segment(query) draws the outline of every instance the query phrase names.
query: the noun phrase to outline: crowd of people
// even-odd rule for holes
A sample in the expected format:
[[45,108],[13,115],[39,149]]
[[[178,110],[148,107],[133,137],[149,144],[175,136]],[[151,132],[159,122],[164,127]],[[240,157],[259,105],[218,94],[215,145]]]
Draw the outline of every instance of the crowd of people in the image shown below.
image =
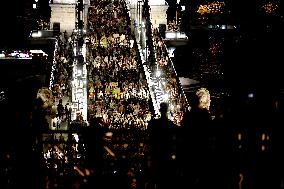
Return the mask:
[[89,117],[102,117],[104,121],[111,129],[132,128],[140,129],[142,130],[147,128],[147,123],[151,118],[150,98],[147,84],[139,61],[139,57],[133,36],[130,32],[131,31],[129,18],[127,19],[126,10],[123,4],[118,1],[93,1],[88,16],[89,39],[87,59],[89,63],[88,68],[88,90],[89,94],[88,105],[88,109]]
[[[47,175],[52,176],[48,178],[47,187],[54,188],[56,184],[65,187],[71,182],[67,178],[66,183],[60,183],[58,178],[73,177],[72,188],[90,188],[94,187],[111,188],[115,186],[125,188],[161,188],[185,186],[196,188],[216,187],[225,188],[238,186],[240,179],[238,174],[249,174],[252,170],[240,170],[236,163],[243,161],[236,158],[237,152],[233,151],[232,147],[231,131],[225,127],[225,118],[220,116],[212,120],[209,109],[210,103],[210,95],[202,95],[206,90],[200,90],[188,103],[180,86],[177,76],[162,39],[157,29],[153,29],[153,43],[155,55],[155,64],[150,64],[154,80],[162,94],[155,93],[156,100],[161,95],[167,94],[167,103],[160,102],[160,119],[154,119],[149,91],[140,60],[135,38],[131,32],[130,23],[124,1],[103,0],[105,1],[92,1],[88,12],[87,47],[88,95],[88,118],[90,127],[80,133],[77,142],[74,136],[63,137],[47,140],[46,143],[51,143],[52,148],[46,149],[45,162],[48,168]],[[69,96],[70,88],[68,83],[71,79],[72,55],[74,35],[66,39],[63,34],[59,41],[59,47],[56,56],[57,65],[54,77],[56,81],[53,90],[53,95],[59,99],[57,106],[62,108],[62,96]],[[234,160],[234,164],[225,164],[222,152]],[[61,117],[63,111],[58,111]],[[204,161],[203,157],[210,157]],[[226,169],[221,168],[224,164]],[[157,76],[157,71],[161,72]]]
[[[145,168],[146,132],[148,122],[151,118],[151,100],[149,96],[148,86],[146,81],[139,61],[139,57],[133,36],[131,35],[129,25],[130,20],[127,18],[125,4],[120,1],[92,1],[88,13],[87,46],[87,54],[86,58],[87,62],[88,80],[88,120],[90,123],[90,129],[94,126],[99,128],[99,125],[112,133],[111,141],[102,135],[97,138],[104,138],[101,144],[99,139],[94,142],[88,142],[86,134],[79,134],[79,145],[68,143],[70,136],[66,137],[62,137],[54,142],[47,139],[45,143],[49,144],[49,148],[45,149],[45,162],[47,170],[47,182],[46,187],[64,186],[64,183],[60,183],[58,179],[77,175],[79,185],[98,185],[102,181],[89,181],[84,184],[81,178],[86,178],[91,175],[97,178],[101,176],[101,180],[108,178],[114,182],[108,185],[116,183],[118,184],[125,181],[124,186],[135,188],[144,184],[138,177],[145,173]],[[64,98],[70,96],[70,84],[72,72],[73,58],[73,51],[74,33],[69,38],[63,35],[58,38],[59,43],[57,51],[55,55],[56,68],[54,72],[54,80],[52,88],[52,92],[56,100],[57,113],[59,118],[64,118],[64,112],[62,109],[66,102]],[[101,149],[94,159],[89,157],[94,157],[92,153],[97,149]],[[88,138],[96,138],[97,132],[88,131],[92,136]],[[87,175],[81,173],[84,168],[92,172]],[[98,156],[101,156],[100,166],[97,164]],[[94,124],[93,120],[100,120]],[[74,170],[69,168],[75,166]],[[92,166],[95,160],[95,167]],[[74,153],[74,157],[69,155]],[[120,178],[120,181],[115,179]]]
[[58,98],[59,99],[65,96],[71,96],[71,87],[70,82],[72,78],[72,73],[74,53],[74,42],[75,32],[68,36],[67,32],[64,32],[57,37],[57,44],[58,42],[57,48],[55,51],[54,59],[55,65],[55,70],[53,70],[53,81],[52,90],[54,97]]
[[187,100],[183,92],[177,76],[177,74],[173,65],[172,64],[171,59],[169,58],[167,50],[161,37],[158,30],[154,28],[153,34],[154,52],[155,50],[156,63],[155,68],[156,72],[160,72],[159,76],[154,76],[156,81],[154,81],[158,83],[159,88],[161,88],[163,92],[163,94],[167,94],[168,98],[163,100],[167,100],[170,106],[169,108],[170,116],[171,119],[175,124],[180,125],[183,118],[184,112],[186,112],[188,105]]

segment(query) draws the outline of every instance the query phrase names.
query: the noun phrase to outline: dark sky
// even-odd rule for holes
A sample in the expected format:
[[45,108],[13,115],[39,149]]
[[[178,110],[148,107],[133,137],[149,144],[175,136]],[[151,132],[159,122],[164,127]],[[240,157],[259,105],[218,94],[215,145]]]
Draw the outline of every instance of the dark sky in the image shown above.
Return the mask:
[[23,39],[27,34],[27,30],[29,29],[29,25],[26,22],[26,18],[28,18],[32,15],[28,15],[31,13],[32,5],[32,0],[8,0],[6,1],[1,1],[0,8],[0,19],[1,27],[0,42],[0,46],[15,45],[19,45],[24,42]]

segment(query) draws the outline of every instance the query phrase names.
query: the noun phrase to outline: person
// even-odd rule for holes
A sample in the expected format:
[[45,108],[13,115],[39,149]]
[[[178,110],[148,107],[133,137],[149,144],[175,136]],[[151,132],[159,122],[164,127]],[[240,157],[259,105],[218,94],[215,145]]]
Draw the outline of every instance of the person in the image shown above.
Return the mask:
[[210,146],[210,130],[211,118],[210,114],[208,110],[205,106],[201,106],[200,100],[202,99],[196,94],[192,96],[190,101],[191,109],[185,113],[184,117],[181,124],[181,137],[180,143],[178,149],[178,156],[180,156],[180,164],[182,168],[184,184],[190,184],[190,188],[206,188],[205,184],[212,184],[209,180],[210,171],[211,161],[209,156]]
[[90,120],[90,126],[88,127],[80,127],[81,137],[81,146],[84,144],[83,148],[85,152],[85,159],[83,167],[87,168],[91,173],[88,180],[88,184],[87,185],[91,188],[95,188],[98,186],[102,185],[103,174],[104,164],[105,166],[104,159],[104,153],[105,139],[104,139],[107,132],[109,132],[108,128],[100,123],[102,118],[93,118],[91,119]]
[[173,184],[174,172],[173,170],[174,168],[173,152],[174,144],[174,130],[176,126],[173,122],[169,120],[167,116],[168,108],[168,104],[163,101],[160,105],[160,113],[161,115],[159,119],[154,119],[150,120],[148,125],[149,131],[149,165],[151,184],[156,186],[154,188],[164,188],[169,187],[169,184]]
[[64,112],[64,107],[62,103],[63,102],[62,99],[59,99],[59,102],[57,106],[57,110],[59,119],[62,119]]
[[65,108],[64,107],[65,111],[64,109],[66,117],[68,124],[71,122],[71,115],[72,109],[73,108],[69,107],[69,103],[66,103]]

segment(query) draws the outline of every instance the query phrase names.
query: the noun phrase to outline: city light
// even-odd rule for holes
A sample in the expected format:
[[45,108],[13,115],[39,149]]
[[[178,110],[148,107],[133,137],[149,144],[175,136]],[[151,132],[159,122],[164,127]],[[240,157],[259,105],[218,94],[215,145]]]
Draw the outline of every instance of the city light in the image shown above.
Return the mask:
[[270,2],[268,2],[266,3],[261,6],[261,10],[268,14],[271,14],[277,11],[278,9],[279,8],[277,4]]
[[207,14],[212,14],[223,13],[223,9],[225,5],[225,2],[222,2],[216,1],[214,2],[210,2],[206,4],[200,5],[199,6],[197,12],[198,13],[202,15]]
[[42,36],[42,35],[41,31],[32,31],[31,36],[33,38],[38,38]]

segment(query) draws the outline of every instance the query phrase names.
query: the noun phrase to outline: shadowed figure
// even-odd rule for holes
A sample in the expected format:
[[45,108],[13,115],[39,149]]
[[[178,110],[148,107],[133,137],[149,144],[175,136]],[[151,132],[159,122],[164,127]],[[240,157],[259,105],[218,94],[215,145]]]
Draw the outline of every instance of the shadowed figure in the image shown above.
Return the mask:
[[161,117],[158,119],[152,119],[149,123],[149,141],[150,175],[152,183],[152,187],[157,188],[168,188],[174,181],[174,172],[175,174],[174,167],[174,161],[172,157],[174,150],[174,141],[175,131],[176,125],[171,121],[167,118],[168,104],[166,103],[160,103],[160,109]]
[[180,142],[178,150],[179,163],[183,173],[184,186],[189,186],[192,188],[205,188],[213,183],[209,179],[213,177],[210,176],[212,159],[211,155],[210,136],[211,132],[210,129],[211,120],[209,112],[206,108],[202,108],[200,105],[200,100],[198,96],[194,95],[190,102],[191,107],[190,111],[185,113],[180,134]]

